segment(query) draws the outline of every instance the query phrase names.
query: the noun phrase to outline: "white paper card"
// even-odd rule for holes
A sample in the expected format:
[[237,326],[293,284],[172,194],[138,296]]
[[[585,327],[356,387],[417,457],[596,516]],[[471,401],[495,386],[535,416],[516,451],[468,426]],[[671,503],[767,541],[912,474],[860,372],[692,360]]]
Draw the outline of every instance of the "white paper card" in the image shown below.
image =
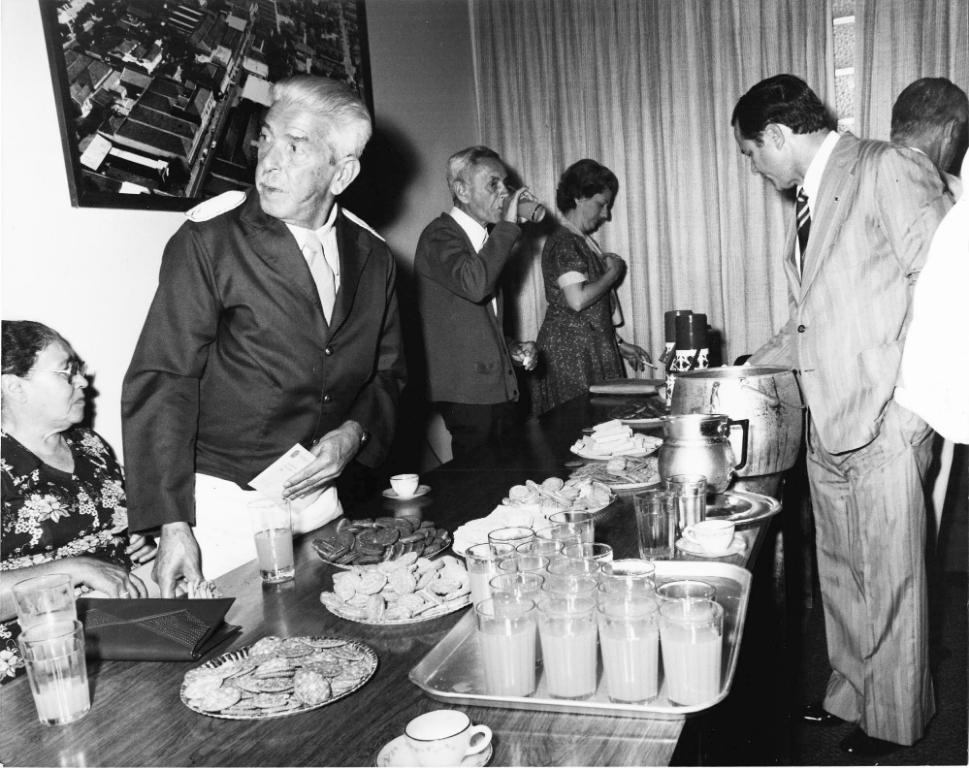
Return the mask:
[[[298,442],[293,448],[289,450],[257,476],[249,482],[250,486],[278,504],[284,504],[283,494],[285,481],[314,461],[316,457]],[[299,513],[317,499],[324,490],[320,489],[304,497],[291,499],[291,508],[294,513]]]

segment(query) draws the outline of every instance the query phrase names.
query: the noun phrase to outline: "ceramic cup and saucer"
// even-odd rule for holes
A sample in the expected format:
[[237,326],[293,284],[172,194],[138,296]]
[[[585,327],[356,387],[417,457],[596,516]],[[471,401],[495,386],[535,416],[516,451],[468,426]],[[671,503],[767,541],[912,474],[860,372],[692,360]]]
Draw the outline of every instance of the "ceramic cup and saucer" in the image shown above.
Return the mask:
[[735,534],[735,523],[726,520],[714,519],[699,522],[684,529],[682,537],[676,541],[676,549],[695,556],[715,558],[731,556],[742,553],[746,548],[746,541],[740,536]]
[[476,767],[485,766],[493,756],[492,730],[486,725],[472,725],[470,718],[463,711],[446,709],[429,712],[410,721],[405,728],[405,733],[392,740],[381,749],[376,759],[376,766],[453,766]]
[[419,475],[415,473],[393,475],[390,479],[391,487],[383,491],[382,494],[385,498],[400,500],[408,500],[420,497],[427,494],[431,490],[429,485],[419,485]]

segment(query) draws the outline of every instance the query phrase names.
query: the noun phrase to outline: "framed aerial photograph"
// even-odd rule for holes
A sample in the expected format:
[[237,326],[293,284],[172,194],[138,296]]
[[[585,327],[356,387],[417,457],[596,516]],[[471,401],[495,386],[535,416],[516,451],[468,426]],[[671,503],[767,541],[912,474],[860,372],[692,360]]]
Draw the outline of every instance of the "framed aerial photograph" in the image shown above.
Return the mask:
[[271,83],[295,73],[321,75],[348,82],[373,111],[363,0],[66,0],[40,0],[72,203],[76,207],[100,207],[181,210],[226,191],[251,188],[256,162],[256,142]]

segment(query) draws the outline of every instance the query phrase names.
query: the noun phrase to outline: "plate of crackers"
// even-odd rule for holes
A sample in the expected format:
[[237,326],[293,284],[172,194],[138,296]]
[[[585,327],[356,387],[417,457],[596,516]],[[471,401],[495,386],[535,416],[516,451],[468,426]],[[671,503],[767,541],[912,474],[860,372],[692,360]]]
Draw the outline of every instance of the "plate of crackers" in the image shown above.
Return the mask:
[[658,457],[654,456],[639,458],[626,456],[614,458],[605,463],[598,461],[588,463],[572,472],[570,480],[586,480],[600,483],[613,490],[630,490],[647,488],[660,482],[658,466]]
[[606,485],[591,478],[573,478],[565,481],[557,477],[549,477],[540,484],[528,479],[524,485],[517,485],[510,488],[508,496],[501,501],[503,505],[512,507],[535,508],[540,510],[546,517],[559,511],[583,511],[596,513],[606,508],[616,499],[615,495]]
[[321,593],[321,602],[332,613],[349,621],[377,625],[402,625],[419,623],[458,611],[470,604],[470,580],[464,563],[449,554],[435,560],[408,553],[400,558],[372,565],[354,566],[346,571],[333,574],[333,590]]
[[363,686],[375,673],[378,662],[376,653],[368,646],[356,641],[332,637],[311,636],[284,638],[268,636],[249,646],[222,655],[186,673],[180,691],[182,702],[195,712],[216,718],[242,720],[282,717],[317,709],[345,697]]
[[368,565],[401,558],[404,554],[413,553],[419,557],[433,558],[452,544],[452,537],[448,531],[414,515],[355,520],[341,519],[334,532],[313,540],[311,544],[321,559],[330,564],[346,569],[358,565]]

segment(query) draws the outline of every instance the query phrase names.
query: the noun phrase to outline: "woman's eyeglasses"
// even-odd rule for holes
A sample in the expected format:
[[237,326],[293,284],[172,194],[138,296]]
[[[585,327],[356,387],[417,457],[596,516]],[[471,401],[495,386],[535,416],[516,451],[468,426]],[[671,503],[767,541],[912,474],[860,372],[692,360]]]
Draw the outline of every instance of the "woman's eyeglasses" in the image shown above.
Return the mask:
[[68,363],[68,367],[62,370],[48,369],[33,369],[38,372],[48,372],[60,375],[68,382],[73,382],[75,378],[79,375],[83,377],[87,375],[86,366],[82,361],[75,359],[71,359]]

